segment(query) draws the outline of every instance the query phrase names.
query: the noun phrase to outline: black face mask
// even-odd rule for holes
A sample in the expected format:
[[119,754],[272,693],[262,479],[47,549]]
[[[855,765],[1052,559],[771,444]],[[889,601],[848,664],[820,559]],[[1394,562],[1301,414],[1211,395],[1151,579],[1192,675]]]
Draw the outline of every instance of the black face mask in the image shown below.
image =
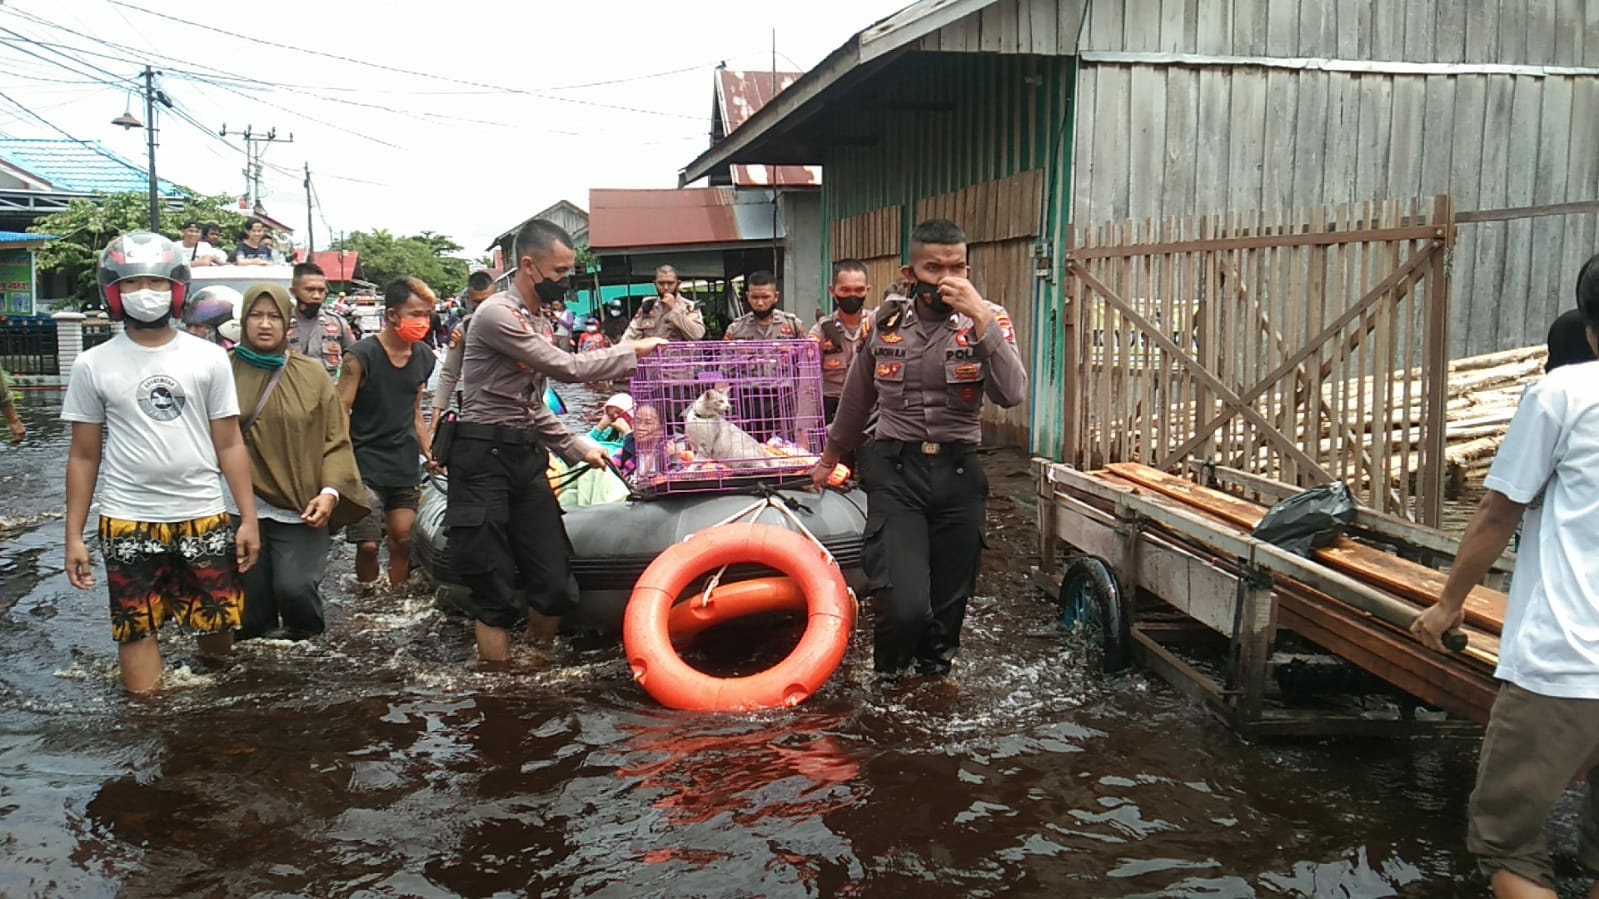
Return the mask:
[[563,278],[559,280],[549,278],[543,275],[542,271],[535,262],[534,267],[538,272],[539,277],[534,284],[534,293],[541,303],[548,305],[565,298],[568,290],[568,280]]
[[838,310],[846,314],[853,315],[859,313],[864,305],[865,297],[846,297],[834,297],[834,301]]
[[296,304],[298,311],[301,317],[307,319],[315,318],[321,310],[321,305]]
[[751,306],[750,311],[756,319],[767,320],[772,317],[776,310],[776,304],[763,310],[758,310]]
[[948,318],[954,311],[942,298],[938,286],[919,281],[914,284],[911,293],[913,298],[927,305],[930,312],[936,317],[942,319]]

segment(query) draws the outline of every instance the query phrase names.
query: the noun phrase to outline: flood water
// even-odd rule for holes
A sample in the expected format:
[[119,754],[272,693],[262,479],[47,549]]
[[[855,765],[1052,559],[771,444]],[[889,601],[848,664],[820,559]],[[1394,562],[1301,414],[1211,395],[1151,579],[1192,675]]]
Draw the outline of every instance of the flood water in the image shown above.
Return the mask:
[[[881,683],[870,672],[869,621],[862,621],[843,668],[812,702],[794,710],[733,717],[663,712],[635,686],[616,643],[586,640],[541,654],[524,647],[508,672],[475,672],[469,623],[440,613],[427,597],[355,598],[347,588],[352,554],[338,546],[328,579],[330,631],[314,643],[246,642],[222,669],[204,669],[184,637],[163,632],[169,675],[156,698],[132,701],[119,691],[103,591],[76,592],[61,572],[65,437],[56,394],[29,394],[23,405],[34,439],[0,458],[0,896],[708,896],[1216,896],[1480,896],[1483,886],[1463,848],[1465,803],[1474,776],[1475,742],[1377,741],[1248,745],[1167,686],[1138,673],[1107,680],[1090,669],[1083,646],[1057,628],[1053,607],[1025,590],[1034,532],[1014,498],[1032,492],[1019,454],[990,455],[992,545],[954,679]],[[1555,836],[1570,859],[1570,815]]]

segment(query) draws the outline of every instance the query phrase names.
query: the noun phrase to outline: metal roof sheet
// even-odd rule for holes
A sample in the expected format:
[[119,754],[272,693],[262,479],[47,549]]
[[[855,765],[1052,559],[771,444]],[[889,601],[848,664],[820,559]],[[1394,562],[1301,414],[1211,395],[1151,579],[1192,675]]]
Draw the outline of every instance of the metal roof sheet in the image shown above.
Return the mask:
[[0,231],[0,246],[34,243],[40,244],[60,238],[55,236],[11,231]]
[[[742,72],[722,69],[716,72],[716,90],[717,112],[721,119],[722,134],[730,134],[779,93],[800,79],[802,72]],[[733,186],[757,186],[817,186],[821,185],[822,169],[818,166],[774,166],[735,164],[730,167]]]
[[[97,142],[62,139],[40,139],[0,137],[0,159],[47,183],[51,191],[80,194],[105,194],[144,191],[148,189],[148,170],[121,157]],[[182,189],[174,183],[158,177],[158,190],[163,197],[181,196]]]
[[772,192],[761,190],[737,190],[728,186],[690,189],[591,189],[589,196],[590,216],[590,247],[596,250],[609,249],[727,244],[773,240],[785,236],[780,216],[774,224]]

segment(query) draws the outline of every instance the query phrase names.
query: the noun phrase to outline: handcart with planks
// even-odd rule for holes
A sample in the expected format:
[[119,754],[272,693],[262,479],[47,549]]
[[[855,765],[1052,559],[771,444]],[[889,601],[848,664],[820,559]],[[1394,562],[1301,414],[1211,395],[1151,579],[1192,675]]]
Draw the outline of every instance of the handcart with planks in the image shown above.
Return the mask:
[[[1107,670],[1138,663],[1207,705],[1245,736],[1475,734],[1487,719],[1497,688],[1493,676],[1507,597],[1492,586],[1476,586],[1466,604],[1466,623],[1449,641],[1456,651],[1441,655],[1422,647],[1406,631],[1413,618],[1438,598],[1459,543],[1442,532],[1361,508],[1348,534],[1306,559],[1250,535],[1271,504],[1298,492],[1298,488],[1218,465],[1199,464],[1192,479],[1131,462],[1086,472],[1043,459],[1033,459],[1042,568],[1037,586],[1060,600],[1065,620],[1086,622],[1098,636]],[[1515,561],[1508,552],[1496,562],[1489,583],[1503,584]]]

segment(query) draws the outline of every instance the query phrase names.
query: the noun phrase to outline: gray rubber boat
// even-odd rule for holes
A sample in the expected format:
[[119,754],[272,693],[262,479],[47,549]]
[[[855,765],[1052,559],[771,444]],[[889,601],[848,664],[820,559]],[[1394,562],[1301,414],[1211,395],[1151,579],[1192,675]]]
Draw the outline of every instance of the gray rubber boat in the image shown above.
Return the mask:
[[[566,627],[619,632],[627,601],[638,578],[659,553],[671,545],[759,504],[759,510],[738,519],[800,530],[772,504],[780,504],[833,554],[851,587],[862,593],[861,546],[866,513],[865,492],[828,490],[819,495],[796,486],[778,487],[763,486],[736,493],[683,495],[575,509],[564,514],[565,525],[573,550],[572,569],[579,593],[579,609],[565,620]],[[441,591],[454,604],[470,611],[470,597],[450,572],[448,541],[444,522],[448,485],[441,479],[429,479],[422,487],[422,500],[413,534],[413,557],[441,586],[457,588]],[[731,567],[722,580],[733,581],[772,574],[769,568],[753,565]]]

